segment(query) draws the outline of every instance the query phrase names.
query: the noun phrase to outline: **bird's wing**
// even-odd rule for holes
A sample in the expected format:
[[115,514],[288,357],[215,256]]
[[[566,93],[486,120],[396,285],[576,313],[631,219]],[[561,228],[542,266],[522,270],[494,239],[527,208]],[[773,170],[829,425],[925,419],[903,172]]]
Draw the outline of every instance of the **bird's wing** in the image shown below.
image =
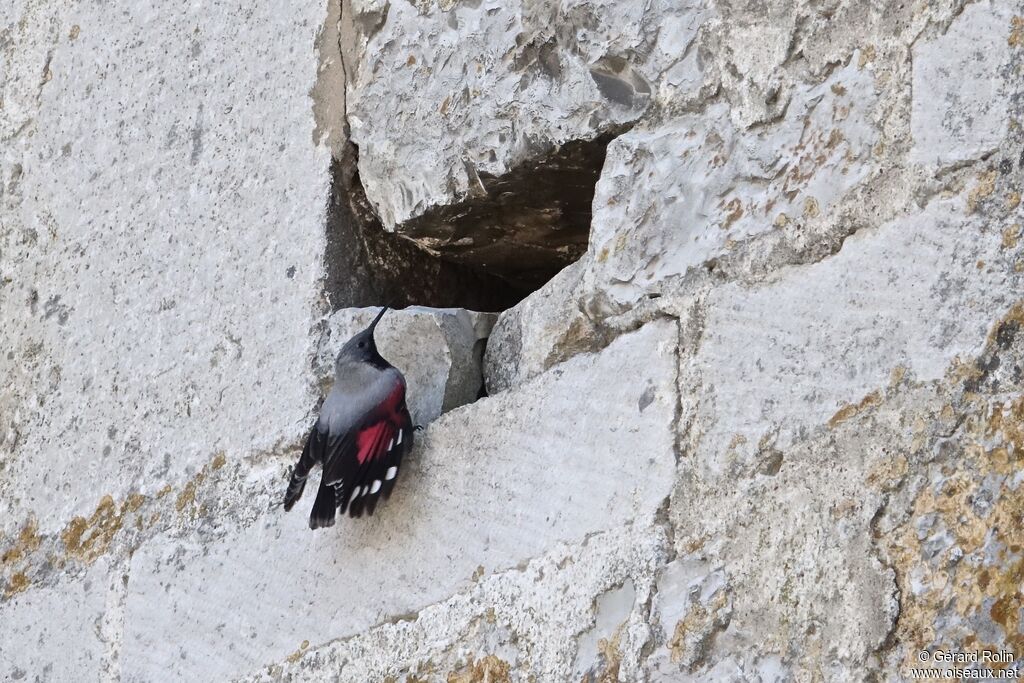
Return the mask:
[[402,458],[412,445],[413,437],[412,423],[405,401],[405,387],[399,384],[382,404],[372,410],[357,423],[355,428],[342,435],[329,436],[324,467],[323,481],[335,489],[335,500],[343,515],[347,508],[351,516],[358,517],[365,511],[371,515],[380,496],[387,497],[393,488]]

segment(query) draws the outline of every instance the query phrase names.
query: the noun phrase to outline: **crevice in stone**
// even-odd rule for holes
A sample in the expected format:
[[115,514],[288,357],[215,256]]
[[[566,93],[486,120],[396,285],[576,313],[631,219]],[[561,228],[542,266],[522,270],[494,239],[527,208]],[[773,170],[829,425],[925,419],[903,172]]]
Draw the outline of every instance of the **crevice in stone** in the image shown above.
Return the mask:
[[398,227],[397,234],[385,231],[359,180],[357,147],[347,140],[332,163],[332,187],[327,219],[326,290],[331,309],[386,304],[396,306],[419,305],[497,311],[510,308],[586,253],[589,238],[594,190],[604,164],[608,144],[624,130],[617,130],[591,140],[572,140],[497,177],[472,170],[479,182],[473,194],[457,204],[438,207]]
[[325,261],[327,303],[332,310],[373,305],[455,307],[498,312],[516,304],[587,252],[595,186],[604,165],[608,144],[632,126],[618,126],[590,140],[571,140],[559,145],[540,146],[530,157],[499,177],[480,170],[467,159],[464,167],[473,184],[468,196],[453,204],[437,206],[389,231],[385,230],[359,178],[359,148],[349,139],[348,92],[361,37],[373,32],[372,27],[360,26],[348,0],[328,0],[325,24],[316,42],[321,61],[316,84],[311,92],[316,122],[314,144],[325,142],[331,150],[331,189],[327,215]]
[[561,270],[581,257],[588,246],[595,186],[602,170],[609,143],[624,132],[625,128],[603,134],[592,140],[572,140],[521,164],[500,177],[477,170],[469,163],[467,170],[477,183],[470,195],[456,204],[434,207],[420,216],[398,226],[397,230],[443,259],[478,269],[503,280],[523,297],[539,288]]
[[341,159],[332,159],[332,186],[327,215],[327,243],[325,252],[326,290],[331,309],[387,304],[393,306],[424,305],[434,307],[458,307],[487,311],[503,310],[515,303],[525,295],[502,279],[464,265],[440,259],[426,252],[409,239],[385,231],[367,200],[358,176],[356,147],[347,141],[343,147]]

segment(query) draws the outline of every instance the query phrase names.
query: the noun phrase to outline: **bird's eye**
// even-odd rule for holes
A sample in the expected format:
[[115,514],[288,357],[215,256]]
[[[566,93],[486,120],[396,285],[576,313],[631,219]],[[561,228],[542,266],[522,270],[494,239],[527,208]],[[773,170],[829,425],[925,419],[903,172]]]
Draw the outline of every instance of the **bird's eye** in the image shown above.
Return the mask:
[[361,341],[356,345],[360,348],[364,348],[365,346],[365,342]]

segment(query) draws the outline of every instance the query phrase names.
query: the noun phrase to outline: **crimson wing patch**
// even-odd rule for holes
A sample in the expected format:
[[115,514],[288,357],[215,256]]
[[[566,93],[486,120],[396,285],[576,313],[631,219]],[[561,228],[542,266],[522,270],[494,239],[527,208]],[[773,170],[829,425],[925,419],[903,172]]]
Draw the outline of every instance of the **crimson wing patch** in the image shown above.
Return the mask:
[[360,517],[363,513],[372,514],[380,497],[388,498],[395,484],[402,459],[412,446],[414,432],[410,415],[405,402],[405,388],[399,385],[379,408],[375,410],[351,433],[329,440],[327,445],[322,484],[333,489],[335,504],[343,515],[347,510],[351,517]]

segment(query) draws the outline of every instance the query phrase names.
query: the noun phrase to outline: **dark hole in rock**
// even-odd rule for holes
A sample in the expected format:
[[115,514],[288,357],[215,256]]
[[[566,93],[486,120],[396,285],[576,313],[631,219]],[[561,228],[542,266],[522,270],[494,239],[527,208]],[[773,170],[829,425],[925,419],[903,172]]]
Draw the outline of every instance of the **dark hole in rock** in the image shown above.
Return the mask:
[[366,197],[358,177],[355,146],[347,144],[341,159],[332,160],[332,187],[327,219],[326,271],[328,300],[332,309],[388,304],[397,307],[420,305],[436,307],[457,307],[486,311],[502,310],[516,303],[523,295],[504,280],[467,266],[440,259],[426,252],[411,240],[385,231]]
[[398,231],[416,241],[441,258],[465,265],[502,279],[523,297],[536,290],[567,265],[579,259],[587,249],[592,212],[594,189],[604,163],[608,144],[619,132],[605,134],[593,140],[568,142],[537,158],[529,160],[500,177],[475,172],[470,164],[466,169],[479,180],[476,191],[460,203],[435,208],[399,226]]
[[458,204],[437,207],[399,226],[395,234],[384,231],[358,179],[355,147],[349,143],[341,159],[333,163],[333,186],[328,222],[327,270],[329,298],[333,308],[383,304],[455,307],[493,311],[507,309],[547,282],[564,267],[579,259],[587,249],[595,185],[603,167],[608,143],[623,131],[614,131],[591,140],[570,141],[524,163],[500,177],[478,172],[468,163],[469,176],[479,180],[476,190]]

